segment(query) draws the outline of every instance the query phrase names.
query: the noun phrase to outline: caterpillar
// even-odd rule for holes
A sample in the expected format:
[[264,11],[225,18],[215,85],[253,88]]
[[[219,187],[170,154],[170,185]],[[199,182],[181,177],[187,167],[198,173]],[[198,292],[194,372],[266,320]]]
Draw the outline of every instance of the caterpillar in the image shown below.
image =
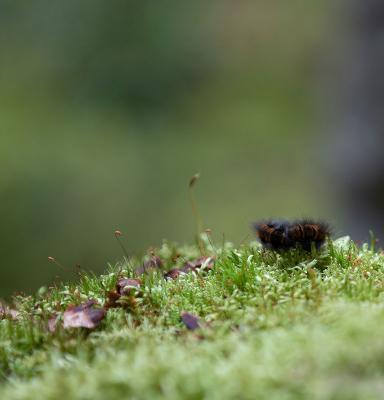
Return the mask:
[[287,250],[293,248],[300,247],[307,251],[311,251],[312,242],[318,250],[331,233],[330,226],[326,223],[307,219],[290,222],[285,220],[272,220],[255,223],[254,228],[259,239],[264,246],[264,247],[276,250]]

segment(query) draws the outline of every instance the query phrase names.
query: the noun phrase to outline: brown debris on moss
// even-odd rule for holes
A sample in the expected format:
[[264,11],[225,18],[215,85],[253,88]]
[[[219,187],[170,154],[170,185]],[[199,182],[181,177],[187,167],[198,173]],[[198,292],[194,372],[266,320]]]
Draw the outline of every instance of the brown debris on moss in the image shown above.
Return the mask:
[[197,329],[200,328],[199,321],[198,317],[192,314],[187,312],[183,312],[181,315],[181,317],[182,321],[188,330],[192,330],[192,331]]
[[77,306],[72,305],[68,306],[63,316],[63,326],[65,329],[72,328],[82,328],[93,329],[97,327],[101,322],[105,316],[107,312],[105,308],[95,307],[97,303],[92,300]]

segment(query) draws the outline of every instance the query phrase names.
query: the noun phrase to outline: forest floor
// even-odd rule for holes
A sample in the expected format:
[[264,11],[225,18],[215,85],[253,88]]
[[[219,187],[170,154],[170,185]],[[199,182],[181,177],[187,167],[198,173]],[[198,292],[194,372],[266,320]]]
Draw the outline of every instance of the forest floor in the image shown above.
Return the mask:
[[95,400],[112,399],[383,399],[384,388],[384,253],[375,249],[375,242],[358,246],[346,237],[333,241],[328,241],[321,250],[307,253],[297,249],[282,253],[266,250],[255,242],[235,248],[231,243],[215,247],[207,237],[202,246],[177,246],[165,242],[159,249],[153,249],[140,261],[131,259],[112,266],[101,276],[80,272],[77,282],[41,288],[34,296],[20,295],[14,297],[13,303],[0,309],[0,398],[5,400],[38,399]]

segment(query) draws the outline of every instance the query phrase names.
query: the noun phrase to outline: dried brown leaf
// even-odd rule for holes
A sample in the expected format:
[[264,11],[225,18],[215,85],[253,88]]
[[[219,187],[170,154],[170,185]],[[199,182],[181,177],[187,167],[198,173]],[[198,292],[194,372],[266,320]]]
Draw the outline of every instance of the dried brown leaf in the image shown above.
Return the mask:
[[195,330],[199,328],[200,328],[199,321],[198,317],[192,314],[187,312],[183,312],[181,315],[181,318],[184,324],[188,330]]
[[64,329],[73,328],[79,328],[81,327],[89,329],[93,329],[97,327],[105,316],[106,314],[106,309],[102,308],[98,308],[94,307],[96,302],[91,300],[83,304],[77,305],[79,306],[70,305],[66,310],[63,317],[64,321]]
[[20,314],[17,310],[9,308],[9,307],[5,305],[0,303],[0,320],[8,318],[8,319],[17,320]]
[[204,256],[199,258],[195,260],[186,262],[181,269],[175,268],[170,270],[166,273],[164,274],[164,278],[177,279],[181,274],[185,273],[189,273],[194,272],[202,268],[204,268],[204,270],[209,270],[213,269],[214,265],[214,258],[212,257],[208,257]]
[[123,295],[128,295],[132,293],[132,289],[137,291],[138,290],[139,290],[142,283],[143,282],[139,279],[125,278],[120,278],[116,286],[116,290],[118,294]]
[[185,263],[181,270],[186,273],[195,271],[203,267],[203,265],[205,270],[209,270],[213,269],[214,265],[214,258],[212,257],[208,257],[204,256],[192,261],[189,261]]
[[141,275],[147,272],[152,269],[161,268],[163,265],[163,263],[160,257],[156,256],[152,256],[149,260],[145,261],[142,266],[136,269],[136,274]]
[[52,315],[48,321],[48,330],[52,333],[54,333],[56,331],[58,322],[58,317],[57,315]]
[[169,279],[175,279],[179,277],[182,272],[180,269],[175,268],[170,270],[164,274],[164,278]]

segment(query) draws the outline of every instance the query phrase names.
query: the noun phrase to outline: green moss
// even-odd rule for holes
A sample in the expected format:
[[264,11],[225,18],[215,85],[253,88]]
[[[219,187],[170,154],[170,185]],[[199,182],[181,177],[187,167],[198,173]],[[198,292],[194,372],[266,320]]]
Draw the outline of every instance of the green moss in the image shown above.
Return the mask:
[[[384,363],[384,308],[383,304],[384,256],[365,245],[358,247],[346,238],[328,243],[320,253],[306,254],[296,250],[281,254],[263,250],[255,242],[237,249],[228,244],[222,249],[215,249],[207,244],[206,253],[218,256],[214,269],[184,275],[174,280],[164,280],[162,271],[156,270],[143,277],[143,291],[123,308],[110,309],[101,325],[92,332],[79,329],[65,330],[59,326],[54,334],[47,329],[47,321],[54,312],[61,314],[69,304],[78,304],[91,298],[103,305],[108,291],[113,290],[119,275],[134,276],[129,263],[124,262],[111,268],[102,276],[83,275],[78,283],[40,290],[35,296],[15,298],[15,306],[20,313],[18,320],[4,319],[0,322],[0,363],[3,382],[0,394],[2,399],[145,399],[221,399],[225,398],[248,399],[326,399],[380,399],[383,393]],[[157,252],[165,262],[165,270],[199,255],[195,247],[176,248],[166,243]],[[201,329],[190,332],[183,325],[179,316],[184,310],[199,316]],[[181,255],[177,262],[171,261],[176,251]]]

